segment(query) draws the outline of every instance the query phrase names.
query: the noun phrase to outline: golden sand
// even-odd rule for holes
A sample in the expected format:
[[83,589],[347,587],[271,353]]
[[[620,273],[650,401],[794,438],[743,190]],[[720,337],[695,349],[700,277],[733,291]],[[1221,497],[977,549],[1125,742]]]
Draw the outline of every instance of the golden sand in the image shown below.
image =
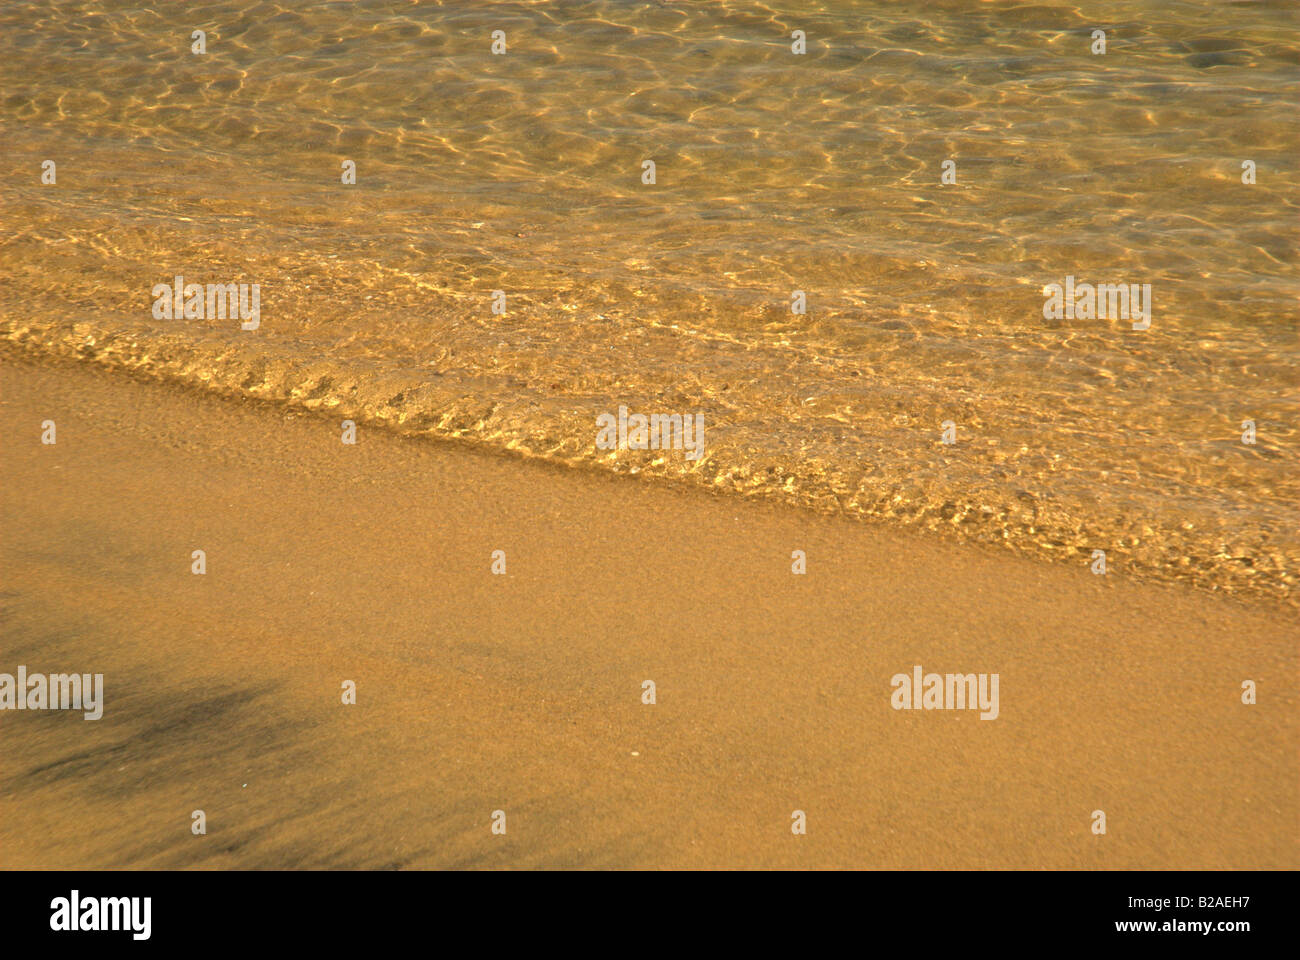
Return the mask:
[[[1,714],[0,867],[614,866],[1111,867],[1295,867],[1299,860],[1295,620],[1281,608],[1089,572],[1086,565],[1047,564],[842,518],[504,458],[362,428],[357,446],[341,445],[338,421],[69,366],[9,358],[0,363],[0,572],[4,589],[0,670],[103,672],[106,704],[99,722],[66,711]],[[919,665],[942,671],[999,673],[1000,717],[890,709],[890,677]],[[192,550],[206,550],[207,574],[191,574]],[[57,444],[38,442],[45,419],[57,422]],[[807,551],[807,575],[791,574],[794,549]],[[1245,679],[1258,683],[1258,704],[1240,702]],[[192,811],[206,812],[208,834],[191,834]],[[342,681],[356,681],[357,704],[341,704]],[[1091,833],[1093,810],[1106,811],[1107,834]],[[492,551],[505,551],[507,574],[491,574]],[[806,813],[807,835],[791,834],[793,811]],[[657,704],[642,704],[643,681],[656,682]],[[506,812],[506,834],[490,831],[495,810]]]

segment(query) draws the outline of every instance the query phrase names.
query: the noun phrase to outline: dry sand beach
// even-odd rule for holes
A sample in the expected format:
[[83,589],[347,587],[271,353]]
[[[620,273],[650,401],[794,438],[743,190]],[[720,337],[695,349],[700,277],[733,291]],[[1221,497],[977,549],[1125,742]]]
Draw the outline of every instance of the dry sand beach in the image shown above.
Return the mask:
[[[1184,585],[1132,583],[1119,568],[1104,576],[875,524],[562,468],[362,428],[357,446],[341,445],[337,420],[8,352],[0,365],[0,575],[3,588],[2,669],[103,672],[106,708],[97,722],[68,711],[7,713],[0,773],[0,867],[854,866],[859,867],[1296,867],[1297,650],[1293,613],[1260,600],[1248,605]],[[928,670],[998,671],[1001,715],[891,710],[889,678],[920,663]],[[807,551],[808,574],[791,574],[791,550]],[[1258,682],[1259,703],[1240,703],[1243,679]],[[791,811],[807,813],[807,836],[791,835]],[[207,575],[190,573],[194,548],[208,553]],[[208,835],[190,833],[193,810],[206,811]],[[57,444],[38,442],[45,419],[57,421]],[[1107,812],[1106,836],[1089,831],[1094,809]],[[357,705],[341,704],[341,682],[356,681]],[[494,549],[506,551],[507,574],[489,573]],[[493,810],[507,811],[506,835],[489,831]],[[645,679],[657,683],[657,704],[640,702]]]

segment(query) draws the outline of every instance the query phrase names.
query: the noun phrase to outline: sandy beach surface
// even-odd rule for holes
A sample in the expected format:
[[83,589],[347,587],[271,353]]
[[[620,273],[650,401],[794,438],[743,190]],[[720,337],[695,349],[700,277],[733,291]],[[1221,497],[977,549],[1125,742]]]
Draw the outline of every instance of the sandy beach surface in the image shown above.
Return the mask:
[[[0,591],[0,671],[103,673],[106,699],[101,721],[70,711],[0,712],[0,867],[873,867],[1156,868],[1295,867],[1299,861],[1295,611],[1175,586],[1130,582],[1119,567],[1095,577],[1085,564],[1050,564],[872,524],[406,439],[362,426],[356,446],[341,444],[338,418],[228,400],[87,368],[8,355],[0,363]],[[890,678],[919,664],[927,671],[998,673],[1001,714],[891,709]],[[807,575],[791,574],[791,551],[807,551]],[[1242,681],[1256,681],[1258,704],[1241,703]],[[56,421],[57,443],[41,444],[42,421]],[[193,550],[206,551],[207,574],[191,573]],[[191,833],[192,811],[205,811],[207,835]],[[806,813],[807,835],[791,833],[793,811]],[[493,550],[505,551],[506,575],[491,573]],[[356,681],[357,704],[340,702],[345,680]],[[1092,834],[1093,810],[1106,812],[1106,835]],[[642,703],[643,681],[655,681],[657,703]],[[491,832],[496,810],[506,812],[505,835]]]

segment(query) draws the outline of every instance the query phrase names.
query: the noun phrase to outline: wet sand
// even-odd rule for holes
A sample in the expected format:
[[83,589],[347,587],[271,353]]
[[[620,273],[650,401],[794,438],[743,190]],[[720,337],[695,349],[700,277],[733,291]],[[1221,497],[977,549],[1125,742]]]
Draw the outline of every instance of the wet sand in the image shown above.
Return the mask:
[[[360,428],[357,446],[342,445],[337,419],[215,397],[101,371],[7,356],[0,363],[0,591],[0,671],[104,673],[105,716],[95,723],[74,712],[0,712],[0,867],[850,866],[855,867],[1294,867],[1299,863],[1295,612],[1176,586],[1127,582],[1122,568],[1094,577],[1083,564],[1050,564],[882,526],[504,457]],[[890,677],[920,664],[928,671],[999,673],[1001,715],[890,709]],[[206,811],[208,835],[191,835],[191,811]],[[808,574],[791,575],[793,549],[807,551]],[[791,811],[807,812],[807,836],[791,834]],[[40,444],[41,421],[57,422],[57,444]],[[1239,702],[1245,679],[1258,682],[1258,704]],[[357,705],[340,703],[342,681],[357,682]],[[192,550],[206,550],[207,574],[191,574]],[[505,550],[507,574],[491,574],[491,552]],[[1090,832],[1095,809],[1107,813],[1106,836]],[[491,833],[492,811],[506,811],[506,835]],[[657,683],[657,704],[640,702],[645,679]]]

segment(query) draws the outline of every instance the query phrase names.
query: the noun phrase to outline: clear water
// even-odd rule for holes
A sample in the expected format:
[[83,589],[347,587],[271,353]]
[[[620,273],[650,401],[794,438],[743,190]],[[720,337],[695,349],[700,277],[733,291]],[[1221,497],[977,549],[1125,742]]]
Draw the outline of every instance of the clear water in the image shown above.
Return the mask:
[[[1300,39],[1294,2],[1031,4],[967,0],[801,3],[790,13],[759,2],[386,2],[141,4],[0,2],[0,121],[8,170],[0,186],[0,333],[13,342],[236,394],[304,405],[417,434],[454,438],[574,465],[657,476],[864,517],[884,517],[1081,564],[1102,548],[1113,570],[1246,594],[1292,597],[1300,551],[1297,437],[1297,103]],[[595,417],[623,404],[638,412],[705,414],[706,454],[597,449]],[[1043,286],[1070,276],[1094,283],[1151,283],[1151,329],[1120,320],[1043,319]],[[261,327],[221,319],[153,319],[151,289],[181,274],[187,281],[260,283]],[[207,31],[207,54],[191,53],[192,30]],[[39,182],[44,159],[57,162],[57,184]],[[1107,31],[1107,53],[1090,53],[1095,28]],[[790,312],[792,291],[806,291],[807,314]],[[507,54],[492,55],[492,30],[505,31]],[[356,162],[357,184],[341,183],[342,161]],[[493,290],[506,292],[506,315],[491,313]],[[642,184],[642,161],[656,161],[656,184]],[[791,52],[793,30],[806,32],[807,54]],[[946,159],[956,161],[956,185],[940,183]],[[1241,183],[1244,159],[1256,163],[1257,183]],[[1259,431],[1255,446],[1240,442],[1246,419]],[[941,443],[941,423],[951,420],[958,442]]]

